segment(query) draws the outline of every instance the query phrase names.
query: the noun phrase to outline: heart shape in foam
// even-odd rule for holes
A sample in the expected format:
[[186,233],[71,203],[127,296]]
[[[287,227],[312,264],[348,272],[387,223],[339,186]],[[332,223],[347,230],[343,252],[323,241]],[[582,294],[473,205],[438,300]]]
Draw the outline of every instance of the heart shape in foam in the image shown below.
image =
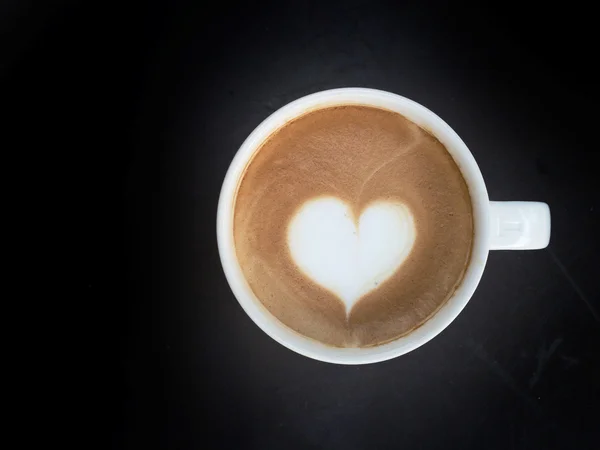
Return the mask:
[[321,286],[336,294],[345,303],[347,316],[359,299],[367,293],[375,289],[392,275],[402,264],[412,249],[416,235],[413,217],[409,209],[402,203],[379,201],[370,204],[356,221],[351,209],[345,202],[333,197],[323,197],[307,201],[296,213],[289,225],[287,238],[292,258],[305,275]]

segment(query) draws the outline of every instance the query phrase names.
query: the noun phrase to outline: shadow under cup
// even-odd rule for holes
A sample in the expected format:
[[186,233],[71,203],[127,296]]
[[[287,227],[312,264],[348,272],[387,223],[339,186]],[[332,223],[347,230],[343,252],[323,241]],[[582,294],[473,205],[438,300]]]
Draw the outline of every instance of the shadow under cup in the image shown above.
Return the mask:
[[[244,310],[260,328],[279,343],[303,355],[322,361],[343,364],[363,364],[387,360],[406,353],[424,344],[445,329],[463,309],[475,290],[483,273],[489,250],[489,200],[482,175],[472,155],[460,137],[439,117],[424,107],[406,98],[388,92],[361,88],[343,88],[316,93],[297,100],[281,108],[266,119],[252,132],[239,149],[228,170],[221,191],[217,215],[217,236],[219,252],[226,277],[235,296]],[[247,165],[255,152],[270,135],[291,120],[316,109],[342,105],[365,105],[397,112],[431,133],[444,145],[460,169],[469,190],[473,213],[474,234],[470,261],[461,283],[452,296],[440,309],[421,325],[409,333],[389,342],[377,346],[360,348],[342,348],[332,347],[302,335],[285,326],[262,305],[248,285],[236,256],[233,233],[233,222],[235,199],[238,185]]]

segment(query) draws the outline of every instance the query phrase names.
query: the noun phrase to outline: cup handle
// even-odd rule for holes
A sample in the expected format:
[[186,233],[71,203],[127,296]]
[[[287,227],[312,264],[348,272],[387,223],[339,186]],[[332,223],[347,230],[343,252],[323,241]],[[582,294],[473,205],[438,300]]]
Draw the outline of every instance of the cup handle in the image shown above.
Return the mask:
[[542,202],[498,202],[490,201],[490,223],[491,229],[490,250],[521,250],[542,249],[547,247],[550,237],[550,211],[548,205]]

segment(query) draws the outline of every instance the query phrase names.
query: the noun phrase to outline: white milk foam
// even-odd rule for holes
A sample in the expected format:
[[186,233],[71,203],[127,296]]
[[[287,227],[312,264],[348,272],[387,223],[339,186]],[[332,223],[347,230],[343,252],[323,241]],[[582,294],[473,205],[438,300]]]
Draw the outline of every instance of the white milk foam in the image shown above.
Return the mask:
[[347,316],[358,300],[394,274],[409,254],[413,246],[416,235],[413,217],[408,207],[401,203],[382,201],[373,202],[364,209],[357,222],[354,217],[351,208],[345,202],[333,197],[322,197],[305,202],[298,210],[289,225],[287,239],[292,258],[305,275],[321,286],[336,294],[345,303]]

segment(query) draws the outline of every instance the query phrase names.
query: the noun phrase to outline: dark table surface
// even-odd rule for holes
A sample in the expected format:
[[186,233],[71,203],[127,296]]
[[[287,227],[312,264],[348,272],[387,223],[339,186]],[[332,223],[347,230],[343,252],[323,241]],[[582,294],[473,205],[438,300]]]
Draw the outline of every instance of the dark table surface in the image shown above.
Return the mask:
[[[560,10],[527,12],[527,5],[500,4],[466,8],[422,2],[417,6],[392,2],[346,1],[330,7],[314,1],[290,6],[283,2],[237,5],[225,2],[209,7],[196,2],[93,3],[63,1],[37,8],[14,4],[2,22],[11,34],[7,73],[19,96],[38,100],[36,109],[17,104],[13,112],[48,123],[46,132],[62,146],[59,155],[77,161],[77,192],[70,197],[84,226],[82,294],[105,321],[98,372],[102,374],[103,433],[110,432],[114,448],[230,448],[291,449],[484,448],[497,449],[598,448],[600,444],[600,191],[598,179],[598,79],[593,71],[595,26],[591,12],[563,5]],[[407,96],[436,112],[462,137],[478,161],[492,200],[539,200],[551,205],[553,237],[547,250],[491,253],[482,282],[463,313],[435,339],[410,354],[379,364],[350,367],[321,363],[293,353],[270,339],[245,315],[229,289],[219,262],[215,234],[216,205],[222,179],[236,150],[253,128],[276,109],[305,94],[347,85],[377,88]]]

